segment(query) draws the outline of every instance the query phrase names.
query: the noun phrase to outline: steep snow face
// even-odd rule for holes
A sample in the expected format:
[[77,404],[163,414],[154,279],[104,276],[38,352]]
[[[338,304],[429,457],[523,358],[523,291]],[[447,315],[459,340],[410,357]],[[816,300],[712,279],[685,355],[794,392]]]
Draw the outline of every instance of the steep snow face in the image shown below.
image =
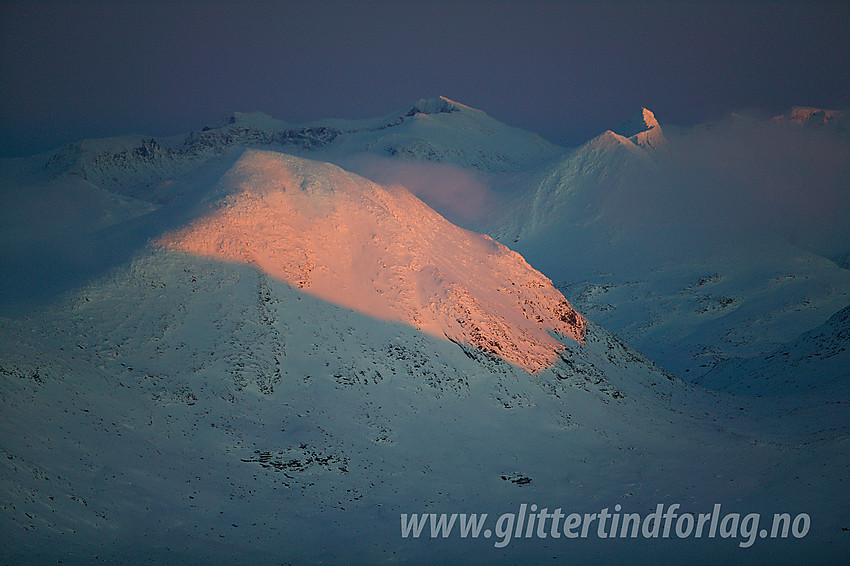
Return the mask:
[[433,335],[488,352],[534,373],[552,365],[563,346],[550,332],[581,342],[585,333],[585,321],[543,275],[530,267],[520,255],[487,237],[455,227],[401,187],[385,188],[337,167],[275,152],[248,150],[223,179],[211,199],[212,211],[187,227],[161,237],[161,246],[231,262],[252,263],[270,275],[320,298],[382,320],[403,322]]

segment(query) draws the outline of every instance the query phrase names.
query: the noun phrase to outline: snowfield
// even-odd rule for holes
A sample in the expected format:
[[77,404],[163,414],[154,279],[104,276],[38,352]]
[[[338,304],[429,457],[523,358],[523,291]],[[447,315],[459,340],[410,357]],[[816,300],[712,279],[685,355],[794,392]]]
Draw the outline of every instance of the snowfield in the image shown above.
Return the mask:
[[[769,564],[836,563],[850,556],[850,464],[846,242],[832,236],[847,225],[837,196],[846,188],[847,143],[838,113],[799,112],[767,124],[733,121],[686,131],[661,126],[650,111],[578,148],[564,150],[459,103],[438,97],[374,120],[291,125],[260,114],[237,114],[222,124],[168,140],[129,138],[81,142],[41,156],[4,162],[0,176],[3,217],[0,320],[0,562],[14,564],[168,563],[205,564],[484,564],[668,562]],[[402,537],[400,516],[423,513],[516,513],[522,504],[587,514],[615,508],[644,515],[678,502],[681,513],[760,513],[764,529],[775,513],[810,515],[812,527],[803,538],[728,537],[517,538],[501,549],[485,537]],[[784,206],[761,210],[767,222],[746,224],[751,215],[712,206],[718,196],[744,193],[738,202],[754,204],[766,185],[793,204],[798,222],[788,224]],[[713,148],[725,162],[766,127],[777,142],[745,157],[778,173],[709,166],[703,150]],[[479,196],[477,215],[466,215],[439,183]],[[818,197],[801,205],[793,188],[805,179]],[[776,159],[779,150],[801,157]],[[424,203],[446,202],[445,212]]]

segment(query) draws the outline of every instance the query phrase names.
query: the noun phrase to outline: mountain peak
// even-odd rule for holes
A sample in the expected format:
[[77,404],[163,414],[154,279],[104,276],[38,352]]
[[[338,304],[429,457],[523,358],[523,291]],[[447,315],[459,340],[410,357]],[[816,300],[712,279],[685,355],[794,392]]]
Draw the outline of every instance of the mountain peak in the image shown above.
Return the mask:
[[640,133],[660,126],[653,112],[646,108],[642,108],[640,112],[627,121],[616,128],[616,132],[625,137],[630,138]]
[[660,125],[653,112],[644,107],[638,115],[621,125],[616,131],[637,145],[647,149],[657,149],[666,145],[666,140],[662,132]]
[[440,97],[427,99],[423,98],[416,102],[405,115],[408,116],[413,116],[417,114],[427,114],[425,115],[457,112],[465,110],[475,110],[467,106],[451,100],[443,96],[438,96]]
[[645,123],[649,128],[656,127],[661,127],[657,121],[653,112],[646,108],[642,108],[641,114],[643,119]]
[[412,161],[443,162],[490,171],[513,171],[559,156],[563,150],[533,133],[509,126],[479,110],[441,96],[436,98],[420,99],[413,105],[389,116],[379,126],[354,132],[347,132],[346,144],[357,149]]
[[157,243],[165,247],[230,262],[251,263],[271,276],[316,297],[380,320],[399,322],[456,343],[472,354],[469,348],[490,354],[535,374],[553,365],[565,346],[554,335],[582,342],[587,324],[545,276],[531,267],[521,256],[488,237],[455,227],[403,188],[381,186],[333,165],[269,151],[247,150],[222,180],[212,199],[219,199],[209,215],[199,218],[185,228],[163,235]]

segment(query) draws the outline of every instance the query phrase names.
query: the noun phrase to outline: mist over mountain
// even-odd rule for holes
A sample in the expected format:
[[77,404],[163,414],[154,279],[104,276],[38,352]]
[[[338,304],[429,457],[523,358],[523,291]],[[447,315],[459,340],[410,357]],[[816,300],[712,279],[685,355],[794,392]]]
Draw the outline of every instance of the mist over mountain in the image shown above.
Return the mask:
[[[642,560],[794,563],[850,557],[847,510],[848,432],[847,332],[850,147],[840,112],[802,108],[767,121],[738,115],[692,128],[677,128],[644,107],[575,149],[561,148],[442,96],[372,119],[289,124],[261,113],[237,113],[213,125],[172,138],[127,137],[81,141],[37,156],[1,161],[0,382],[3,562],[262,563],[538,563],[559,557],[618,564],[625,552]],[[402,513],[488,513],[491,521],[524,505],[586,514],[612,509],[648,515],[660,504],[679,503],[683,513],[761,513],[764,528],[776,512],[811,516],[811,528],[803,538],[739,532],[716,537],[520,537],[502,549],[491,536],[402,537],[398,528]]]
[[848,252],[847,234],[850,209],[846,198],[850,148],[846,136],[780,119],[762,121],[734,115],[727,120],[690,129],[664,128],[665,145],[659,149],[642,147],[615,132],[606,132],[561,159],[510,184],[528,187],[507,215],[468,225],[490,233],[519,251],[530,263],[548,275],[589,316],[613,329],[676,373],[701,373],[718,359],[764,353],[822,323],[847,304],[848,273],[840,261]]

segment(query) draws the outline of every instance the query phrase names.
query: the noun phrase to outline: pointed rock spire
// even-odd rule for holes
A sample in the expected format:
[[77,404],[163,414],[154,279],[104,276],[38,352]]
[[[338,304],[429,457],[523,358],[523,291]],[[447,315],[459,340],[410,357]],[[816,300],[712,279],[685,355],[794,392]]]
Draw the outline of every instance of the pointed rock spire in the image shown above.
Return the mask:
[[637,145],[647,149],[658,149],[665,146],[667,143],[660,126],[653,112],[646,108],[642,108],[640,114],[617,128],[616,132],[625,137]]

